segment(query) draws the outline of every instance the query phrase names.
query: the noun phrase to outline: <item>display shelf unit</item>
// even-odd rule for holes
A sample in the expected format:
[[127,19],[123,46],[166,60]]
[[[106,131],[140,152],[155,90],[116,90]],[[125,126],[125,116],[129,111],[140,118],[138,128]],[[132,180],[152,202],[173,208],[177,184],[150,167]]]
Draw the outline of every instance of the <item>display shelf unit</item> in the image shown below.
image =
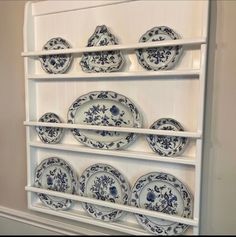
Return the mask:
[[[25,122],[27,139],[26,143],[27,149],[27,196],[29,209],[77,221],[81,223],[87,223],[121,232],[125,234],[142,235],[151,235],[139,225],[134,215],[135,213],[189,225],[188,230],[184,234],[199,234],[199,226],[201,179],[201,169],[203,133],[204,99],[207,52],[209,1],[127,1],[49,1],[27,2],[25,9],[24,32],[24,46],[25,84],[26,118]],[[126,205],[117,204],[81,196],[41,189],[34,187],[34,173],[37,166],[42,160],[52,156],[59,157],[67,161],[75,169],[79,177],[90,164],[101,163],[110,164],[126,176],[131,188],[139,177],[147,173],[155,171],[161,171],[175,175],[188,186],[194,198],[193,217],[189,219]],[[66,124],[67,111],[72,102],[81,95],[95,91],[108,90],[115,91],[126,96],[134,101],[142,115],[143,124],[142,128],[136,128],[74,124]],[[136,141],[127,148],[122,150],[104,150],[87,147],[76,141],[69,130],[73,128],[89,130],[98,130],[115,131],[123,133],[134,133],[138,135]],[[164,71],[147,71],[139,65],[135,53],[135,49],[142,48],[171,46],[169,45],[183,45],[183,53],[179,62],[173,69]],[[78,64],[84,52],[94,52],[120,49],[124,53],[125,64],[120,72],[104,73],[84,73]],[[177,157],[161,157],[152,151],[144,137],[149,134],[158,135],[188,137],[190,141],[184,153]],[[73,54],[73,62],[69,72],[62,74],[46,74],[42,69],[37,57],[42,55],[65,54]],[[103,206],[125,211],[126,215],[116,222],[106,222],[95,219],[88,215],[82,207],[82,202]],[[146,43],[138,43],[139,37],[153,27],[162,25],[168,26],[180,33],[183,39]],[[85,47],[88,39],[98,25],[107,25],[113,34],[119,38],[119,44],[99,47]],[[45,144],[40,141],[35,130],[35,126],[59,127],[65,129],[63,140],[58,144]],[[65,211],[55,211],[43,205],[38,198],[37,193],[42,193],[58,197],[74,200],[73,207]],[[180,132],[149,129],[150,125],[160,117],[171,117],[176,119],[184,125],[186,131]],[[72,45],[72,49],[41,51],[42,47],[49,39],[58,36],[67,39]],[[46,112],[54,112],[62,118],[62,123],[41,123],[37,120]],[[159,8],[158,15],[158,20],[155,13]]]

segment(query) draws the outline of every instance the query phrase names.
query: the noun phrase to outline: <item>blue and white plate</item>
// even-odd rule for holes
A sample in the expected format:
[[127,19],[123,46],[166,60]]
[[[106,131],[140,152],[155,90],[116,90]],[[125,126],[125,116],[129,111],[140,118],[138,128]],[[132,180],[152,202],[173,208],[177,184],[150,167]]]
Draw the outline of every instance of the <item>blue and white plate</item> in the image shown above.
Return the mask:
[[[137,207],[164,213],[170,215],[174,215],[186,218],[192,218],[193,214],[193,199],[192,195],[186,186],[179,180],[175,176],[165,173],[153,172],[145,175],[139,178],[136,182],[132,189],[131,205]],[[188,227],[188,225],[180,223],[169,221],[162,219],[151,217],[139,214],[135,214],[138,221],[143,228],[155,235],[179,235],[183,233]]]
[[[48,73],[53,74],[65,73],[70,68],[72,61],[72,55],[70,54],[62,54],[58,55],[48,55],[40,56],[39,59],[41,63],[41,65],[44,71]],[[66,49],[71,48],[71,45],[64,39],[60,37],[50,39],[43,47],[43,50],[53,50]]]
[[[118,71],[122,68],[124,60],[121,52],[119,51],[105,51],[101,52],[94,52],[84,53],[81,60],[80,64],[84,72],[111,72]],[[97,26],[93,35],[89,38],[88,42],[87,47],[99,46],[114,45],[118,44],[118,40],[116,39],[114,35],[113,36],[105,25],[100,25],[102,26]]]
[[[60,158],[55,157],[51,157],[44,160],[36,167],[35,174],[35,180],[34,178],[35,187],[66,193],[72,194],[76,194],[78,190],[78,181],[76,173],[68,163],[64,160]],[[48,207],[54,210],[64,210],[68,209],[71,205],[72,201],[68,199],[52,196],[40,193],[37,193],[38,196],[43,203]]]
[[[35,128],[38,135],[40,139],[43,143],[47,143],[52,144],[59,143],[62,138],[63,134],[63,128],[51,127],[36,126]],[[61,123],[59,116],[54,113],[49,112],[40,117],[39,122],[54,123]]]
[[[147,135],[146,137],[149,144],[151,148],[161,156],[169,156],[167,157],[173,156],[177,156],[184,152],[189,140],[187,137],[168,136],[160,135]],[[150,129],[170,130],[175,131],[184,131],[183,127],[179,122],[174,119],[170,118],[161,118],[153,123],[150,127]]]
[[[161,47],[142,49],[137,49],[136,52],[136,56],[137,54],[138,61],[142,67],[148,70],[164,70],[172,68],[178,61],[182,52],[182,46],[176,45],[178,46],[171,46]],[[172,29],[168,27],[164,26],[159,26],[161,27],[155,27],[149,30],[143,35],[141,37],[139,41],[140,42],[148,42],[168,40],[173,40],[180,39],[180,36]]]
[[[131,193],[129,184],[123,175],[117,170],[113,167],[109,165],[103,164],[94,164],[86,169],[81,176],[79,180],[79,195],[83,196],[119,204],[128,205],[130,199]],[[93,217],[100,220],[107,221],[114,221],[116,220],[125,214],[124,211],[110,208],[98,205],[94,205],[86,203],[83,203],[83,208]]]
[[[81,96],[73,102],[69,108],[67,117],[68,119],[68,123],[77,124],[97,125],[102,126],[134,127],[142,127],[141,116],[138,110],[135,105],[131,100],[124,96],[115,92],[109,91],[94,91],[87,94]],[[83,130],[77,129],[72,129],[71,131],[76,139],[80,142],[88,146],[93,148],[104,149],[120,149],[125,147],[131,143],[136,139],[136,134],[132,133],[122,133],[114,131]]]

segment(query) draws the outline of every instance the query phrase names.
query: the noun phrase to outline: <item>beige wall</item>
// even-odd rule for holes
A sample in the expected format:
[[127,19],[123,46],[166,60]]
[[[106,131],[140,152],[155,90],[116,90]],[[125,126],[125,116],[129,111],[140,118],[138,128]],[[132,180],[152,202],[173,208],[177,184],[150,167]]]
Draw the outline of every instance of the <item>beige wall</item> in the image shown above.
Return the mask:
[[0,88],[0,106],[1,110],[0,121],[0,129],[1,133],[0,138],[0,191],[0,205],[6,206],[18,209],[26,209],[26,194],[24,191],[24,187],[26,183],[26,157],[25,134],[25,129],[23,125],[23,122],[25,118],[24,101],[24,73],[23,60],[21,56],[21,53],[23,49],[23,19],[24,11],[23,9],[25,1],[0,1],[0,74],[1,85]]
[[[205,141],[203,163],[201,227],[201,233],[208,234],[236,234],[236,209],[234,205],[236,194],[236,160],[235,155],[236,147],[233,134],[236,130],[236,110],[234,104],[236,100],[236,67],[235,63],[236,45],[236,33],[235,29],[236,15],[236,1],[212,1],[211,12],[209,65],[208,72],[206,98]],[[23,60],[20,55],[23,50],[23,13],[24,1],[0,1],[0,68],[1,76],[0,99],[1,116],[0,117],[0,159],[1,163],[0,168],[0,206],[4,206],[25,211],[28,211],[26,207],[26,195],[24,188],[26,181],[26,166],[25,131],[23,124],[25,118],[24,103],[24,83]]]

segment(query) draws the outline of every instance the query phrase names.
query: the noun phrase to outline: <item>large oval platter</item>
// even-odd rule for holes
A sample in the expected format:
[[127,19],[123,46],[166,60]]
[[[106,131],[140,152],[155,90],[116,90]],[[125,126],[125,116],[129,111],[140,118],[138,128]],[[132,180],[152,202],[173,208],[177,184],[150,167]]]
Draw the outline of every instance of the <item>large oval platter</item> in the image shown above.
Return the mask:
[[[139,178],[136,182],[132,189],[131,205],[135,206],[139,208],[144,208],[150,210],[164,213],[170,215],[174,215],[186,218],[192,218],[193,212],[193,198],[191,193],[185,185],[179,180],[174,176],[170,174],[157,172],[153,172],[145,175]],[[139,214],[135,214],[136,217],[141,226],[154,235],[181,235],[189,226],[185,224],[180,223],[147,216]]]
[[[68,111],[68,123],[77,124],[97,125],[102,126],[134,127],[141,127],[141,116],[138,110],[132,101],[126,97],[122,95],[115,92],[109,91],[93,91],[80,97],[73,102]],[[132,143],[136,138],[136,134],[132,133],[122,133],[115,131],[82,130],[78,129],[72,129],[71,131],[76,139],[80,142],[88,146],[93,148],[106,149],[120,149],[125,147]]]
[[[79,193],[81,196],[90,197],[96,199],[125,205],[129,204],[131,193],[129,184],[125,177],[116,169],[110,165],[104,164],[98,163],[100,164],[95,164],[87,168],[82,174],[79,180]],[[105,221],[115,221],[123,216],[126,212],[103,206],[83,203],[83,207],[93,218]]]

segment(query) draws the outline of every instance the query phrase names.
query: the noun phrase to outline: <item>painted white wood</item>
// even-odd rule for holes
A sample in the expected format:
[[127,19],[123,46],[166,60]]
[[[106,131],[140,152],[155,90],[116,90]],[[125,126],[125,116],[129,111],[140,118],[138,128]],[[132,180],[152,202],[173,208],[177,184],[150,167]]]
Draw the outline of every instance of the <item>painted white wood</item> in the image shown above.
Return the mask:
[[63,193],[50,190],[40,189],[42,188],[30,187],[26,186],[24,190],[37,193],[41,193],[54,196],[73,200],[81,202],[84,202],[96,205],[99,205],[107,207],[114,209],[121,210],[134,213],[137,214],[142,214],[147,216],[159,218],[170,221],[177,222],[189,225],[196,225],[199,223],[195,220],[191,220],[193,219],[179,217],[174,215],[170,215],[153,211],[136,207],[118,204],[117,203],[107,202],[100,200],[71,194]]
[[73,209],[68,212],[62,212],[58,213],[58,212],[47,208],[41,204],[37,203],[33,205],[32,205],[30,209],[36,211],[42,212],[48,214],[62,217],[76,221],[101,227],[121,232],[126,234],[135,235],[141,235],[141,236],[145,235],[150,236],[151,234],[142,229],[139,225],[122,221],[116,222],[113,223],[100,221],[92,218],[92,217],[85,215],[79,211],[77,210],[73,210]]
[[59,0],[55,0],[52,2],[48,1],[50,2],[41,1],[37,2],[32,5],[33,9],[32,12],[33,16],[41,16],[51,14],[56,14],[71,11],[79,10],[83,9],[92,8],[110,5],[123,3],[126,2],[131,1],[133,0],[108,0],[110,1],[104,0],[105,1],[97,0],[96,1],[86,0],[87,1],[81,0],[74,1],[69,0],[63,1]]
[[46,55],[65,54],[69,54],[67,53],[73,54],[78,53],[93,52],[97,52],[113,50],[124,50],[139,49],[143,48],[160,47],[168,46],[183,45],[200,45],[207,42],[206,41],[205,39],[199,38],[201,39],[186,39],[170,40],[160,41],[141,43],[136,43],[125,45],[116,45],[98,46],[90,47],[74,48],[66,49],[41,51],[27,52],[23,52],[22,55],[23,57],[38,56]]
[[74,128],[88,130],[95,130],[104,131],[102,130],[111,131],[115,131],[128,133],[147,134],[163,135],[170,136],[188,137],[195,138],[200,138],[202,135],[201,131],[196,132],[178,131],[162,130],[154,129],[136,128],[126,127],[106,126],[91,125],[77,124],[57,123],[36,122],[30,121],[26,121],[25,120],[24,125],[29,126],[35,126],[52,127],[65,128],[69,129],[70,128]]
[[110,150],[92,149],[82,146],[75,145],[55,144],[45,144],[38,142],[30,142],[29,145],[33,147],[35,147],[47,149],[54,149],[58,150],[71,151],[84,153],[93,154],[100,154],[108,156],[111,158],[111,156],[120,157],[122,157],[134,159],[138,159],[150,161],[166,162],[179,164],[190,165],[194,166],[196,162],[195,163],[194,157],[188,156],[179,156],[174,159],[171,157],[162,157],[157,155],[157,154],[149,152],[140,152],[121,150]]
[[[147,71],[127,72],[123,72],[103,73],[99,73],[99,78],[117,79],[117,77],[125,79],[134,79],[132,80],[138,79],[141,77],[146,77],[144,78],[151,77],[158,79],[164,77],[166,78],[171,77],[183,77],[188,76],[193,79],[198,78],[200,73],[200,70],[169,70],[167,71]],[[79,80],[86,79],[91,79],[98,78],[98,74],[96,73],[78,73],[76,74],[57,74],[53,75],[49,74],[30,74],[26,77],[31,80],[53,80],[58,79],[62,80],[75,79]]]
[[[128,234],[141,235],[150,235],[137,222],[132,213],[136,211],[132,207],[115,204],[117,208],[125,209],[130,213],[117,223],[108,223],[99,221],[87,216],[79,203],[66,212],[58,212],[48,209],[39,201],[34,188],[34,170],[41,161],[50,156],[57,156],[63,158],[73,166],[80,175],[85,168],[96,162],[102,162],[112,165],[125,174],[131,185],[143,174],[154,171],[164,171],[173,174],[185,183],[194,195],[194,213],[193,220],[185,219],[193,227],[184,234],[199,234],[199,224],[202,138],[204,107],[204,94],[208,31],[209,1],[126,1],[48,1],[30,2],[26,5],[24,31],[24,52],[26,95],[26,117],[25,121],[27,136],[27,191],[29,209],[118,231]],[[108,127],[72,124],[66,124],[66,109],[79,96],[93,90],[112,90],[132,98],[137,104],[143,115],[143,128],[130,128]],[[160,157],[150,151],[146,141],[141,136],[128,150],[103,150],[91,149],[78,144],[70,133],[69,128],[126,132],[133,132],[144,136],[149,134],[190,137],[191,141],[185,153],[177,158]],[[160,47],[169,45],[184,45],[184,53],[181,60],[173,69],[166,71],[146,71],[139,65],[134,50],[138,48]],[[83,52],[105,51],[103,50],[122,50],[126,60],[125,66],[121,72],[109,73],[84,73],[78,65]],[[71,69],[65,75],[49,75],[43,71],[37,57],[43,55],[69,53],[73,53],[74,59]],[[176,30],[182,36],[180,40],[145,43],[137,43],[140,36],[150,28],[159,25],[166,25]],[[84,47],[96,26],[103,24],[107,24],[119,39],[119,45],[99,47]],[[62,143],[53,145],[41,143],[35,131],[35,126],[64,127],[66,131]],[[149,129],[150,124],[161,117],[174,117],[183,123],[186,132],[161,131]],[[50,38],[56,36],[66,37],[72,43],[73,48],[67,50],[41,51],[42,45]],[[49,111],[54,112],[61,116],[64,122],[60,124],[36,122],[42,114]],[[99,204],[99,200],[93,200],[61,193],[55,193],[64,197],[71,198],[79,202],[85,201]],[[156,213],[152,215],[178,221],[182,219],[160,213]],[[150,211],[140,209],[141,213],[149,213]],[[104,202],[105,207],[113,204]],[[40,190],[44,192],[53,193],[47,190]]]

